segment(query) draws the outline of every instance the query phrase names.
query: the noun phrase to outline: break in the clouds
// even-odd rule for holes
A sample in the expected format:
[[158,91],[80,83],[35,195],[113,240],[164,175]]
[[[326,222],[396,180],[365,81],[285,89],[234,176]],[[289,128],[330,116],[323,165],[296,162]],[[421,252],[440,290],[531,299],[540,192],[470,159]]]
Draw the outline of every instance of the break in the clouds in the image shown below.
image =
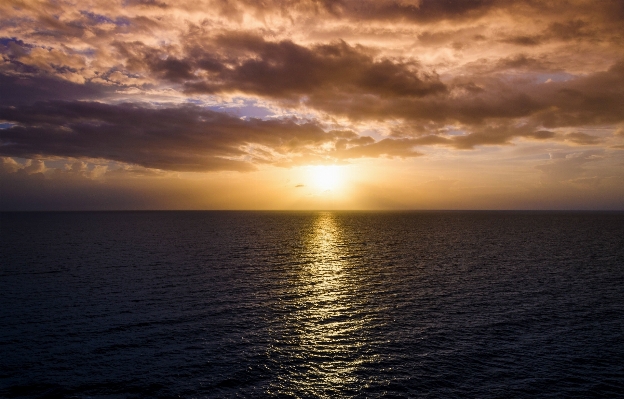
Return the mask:
[[[129,171],[136,167],[165,172],[253,171],[266,167],[286,167],[324,163],[349,163],[383,158],[437,160],[485,151],[517,147],[524,158],[544,161],[529,168],[541,186],[549,183],[549,176],[568,176],[564,170],[576,171],[575,178],[620,181],[614,169],[580,177],[578,172],[591,163],[587,155],[569,155],[565,162],[547,154],[596,154],[617,164],[624,141],[624,5],[623,1],[557,0],[548,2],[500,0],[463,1],[411,0],[363,1],[359,0],[177,1],[6,1],[0,3],[0,156],[26,164],[6,169],[8,174],[56,162],[121,165],[119,171]],[[53,176],[48,169],[37,172]]]

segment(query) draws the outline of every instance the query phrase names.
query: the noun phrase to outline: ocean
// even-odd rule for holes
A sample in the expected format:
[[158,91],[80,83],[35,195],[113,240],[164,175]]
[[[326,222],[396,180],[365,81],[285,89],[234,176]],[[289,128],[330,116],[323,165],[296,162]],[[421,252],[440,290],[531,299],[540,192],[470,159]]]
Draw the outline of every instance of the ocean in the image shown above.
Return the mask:
[[624,212],[180,212],[65,212],[1,213],[0,219],[0,398],[376,398],[561,398],[622,397],[624,390]]

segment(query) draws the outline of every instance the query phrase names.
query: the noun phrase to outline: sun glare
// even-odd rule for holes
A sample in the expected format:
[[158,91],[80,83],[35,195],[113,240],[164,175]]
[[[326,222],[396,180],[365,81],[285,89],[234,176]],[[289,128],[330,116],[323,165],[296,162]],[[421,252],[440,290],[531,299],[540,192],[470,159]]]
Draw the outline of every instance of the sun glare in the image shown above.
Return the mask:
[[313,166],[309,167],[311,183],[314,187],[323,192],[328,191],[334,191],[341,187],[342,181],[342,171],[340,167],[335,165],[320,165],[318,166]]

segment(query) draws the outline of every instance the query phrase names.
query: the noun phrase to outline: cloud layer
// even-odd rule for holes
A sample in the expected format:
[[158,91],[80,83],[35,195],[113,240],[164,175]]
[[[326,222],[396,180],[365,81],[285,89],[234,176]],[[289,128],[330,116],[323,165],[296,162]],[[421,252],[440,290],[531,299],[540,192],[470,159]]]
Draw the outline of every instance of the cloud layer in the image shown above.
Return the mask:
[[[49,160],[73,162],[111,162],[156,170],[181,172],[252,171],[269,165],[286,167],[322,163],[344,163],[383,157],[406,159],[470,151],[523,145],[537,157],[550,153],[602,154],[607,159],[620,157],[624,139],[624,5],[623,1],[557,0],[546,2],[530,0],[376,0],[237,0],[169,0],[67,1],[10,0],[0,3],[0,157],[31,159],[31,165]],[[575,170],[590,163],[571,157],[569,161],[553,160],[533,172],[564,177],[563,169]]]
[[249,171],[254,169],[256,164],[293,162],[299,158],[308,163],[320,162],[327,158],[342,159],[385,155],[406,157],[420,155],[410,149],[416,144],[399,139],[385,139],[378,142],[367,136],[359,136],[351,130],[323,130],[318,124],[293,120],[264,120],[252,118],[244,119],[192,105],[153,108],[131,104],[110,105],[97,102],[76,101],[72,102],[49,101],[22,106],[0,106],[0,119],[11,122],[11,126],[0,130],[0,155],[27,158],[56,157],[75,158],[90,158],[115,161],[163,170],[201,172],[219,170]]

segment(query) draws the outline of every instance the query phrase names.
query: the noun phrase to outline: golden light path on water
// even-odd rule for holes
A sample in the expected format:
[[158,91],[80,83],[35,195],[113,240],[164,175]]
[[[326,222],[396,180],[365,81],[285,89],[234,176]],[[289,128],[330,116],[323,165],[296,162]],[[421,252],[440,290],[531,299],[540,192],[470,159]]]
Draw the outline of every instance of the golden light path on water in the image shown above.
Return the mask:
[[301,261],[293,267],[298,268],[289,282],[290,297],[287,306],[291,310],[284,315],[285,333],[277,348],[282,362],[286,365],[271,393],[296,397],[332,397],[338,393],[357,393],[357,387],[361,386],[357,372],[366,358],[366,324],[370,316],[365,315],[358,279],[354,274],[354,262],[359,256],[350,253],[349,243],[340,227],[335,214],[328,212],[319,214],[305,239],[303,248],[298,257]]

